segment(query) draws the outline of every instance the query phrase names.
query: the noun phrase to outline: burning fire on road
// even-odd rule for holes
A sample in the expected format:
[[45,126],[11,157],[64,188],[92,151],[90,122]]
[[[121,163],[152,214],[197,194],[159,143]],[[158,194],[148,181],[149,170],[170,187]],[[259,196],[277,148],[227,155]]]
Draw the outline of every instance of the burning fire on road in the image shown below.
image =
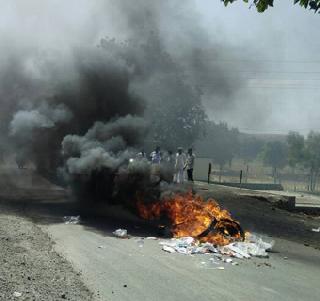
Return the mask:
[[226,210],[221,209],[216,201],[212,199],[205,201],[200,195],[194,195],[191,191],[185,194],[175,194],[162,200],[150,204],[146,204],[141,199],[137,203],[138,212],[141,217],[148,220],[157,219],[159,220],[164,219],[168,220],[171,226],[170,230],[173,237],[177,238],[184,237],[192,237],[203,243],[210,243],[214,245],[223,246],[235,242],[244,241],[246,235],[238,222],[232,219],[231,214]]

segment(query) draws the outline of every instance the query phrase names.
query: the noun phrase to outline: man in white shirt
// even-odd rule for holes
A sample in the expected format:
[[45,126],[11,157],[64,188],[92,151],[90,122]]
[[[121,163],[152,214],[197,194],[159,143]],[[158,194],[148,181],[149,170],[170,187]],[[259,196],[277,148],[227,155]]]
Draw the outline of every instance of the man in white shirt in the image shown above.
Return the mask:
[[178,153],[176,154],[175,167],[176,174],[175,179],[177,184],[178,183],[179,184],[184,182],[184,172],[186,161],[186,155],[183,153],[182,148],[178,148]]

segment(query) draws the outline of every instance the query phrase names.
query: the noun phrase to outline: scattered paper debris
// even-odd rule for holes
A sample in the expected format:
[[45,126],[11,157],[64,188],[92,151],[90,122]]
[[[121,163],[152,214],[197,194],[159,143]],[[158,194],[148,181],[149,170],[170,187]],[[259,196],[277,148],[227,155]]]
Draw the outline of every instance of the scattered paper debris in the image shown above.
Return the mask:
[[252,234],[247,235],[246,240],[247,241],[252,243],[256,243],[259,247],[265,249],[265,251],[269,251],[273,248],[274,244],[274,241],[268,242],[263,241],[262,238],[256,235],[251,233]]
[[218,267],[216,266],[220,264],[221,263],[215,260],[217,259],[213,258],[209,258],[209,260],[207,261],[201,261],[200,264],[200,268],[207,269],[211,269],[209,270],[214,269],[212,270],[216,269],[220,269],[223,267]]
[[269,248],[267,249],[262,247],[255,243],[245,242],[236,242],[238,243],[233,243],[226,246],[224,247],[232,251],[237,258],[244,258],[248,259],[252,256],[257,257],[265,257],[265,258],[269,257],[268,252],[267,254],[266,250],[270,250]]
[[314,232],[318,232],[319,234],[320,230],[320,226],[319,228],[313,228],[312,231]]
[[225,246],[215,246],[209,243],[201,243],[197,240],[191,237],[174,238],[160,241],[159,243],[164,251],[171,253],[178,253],[186,255],[199,254],[212,254],[211,263],[218,261],[227,263],[229,264],[238,265],[238,263],[234,263],[232,258],[244,259],[248,259],[252,257],[260,257],[265,258],[269,257],[267,251],[271,250],[275,242],[265,242],[259,237],[255,235],[251,235],[243,242],[236,242],[229,244]]
[[174,253],[177,251],[175,249],[169,246],[163,245],[162,249],[167,252],[170,253]]
[[63,219],[65,224],[79,224],[80,222],[80,215],[76,216],[64,216]]
[[129,237],[126,229],[118,229],[114,231],[113,234],[115,236],[119,238],[127,238]]
[[223,261],[227,263],[232,263],[233,260],[230,258],[225,258]]
[[13,295],[15,297],[21,297],[22,295],[22,293],[18,292],[14,292]]
[[225,270],[225,267],[219,266],[221,267],[213,268],[214,269],[221,270]]

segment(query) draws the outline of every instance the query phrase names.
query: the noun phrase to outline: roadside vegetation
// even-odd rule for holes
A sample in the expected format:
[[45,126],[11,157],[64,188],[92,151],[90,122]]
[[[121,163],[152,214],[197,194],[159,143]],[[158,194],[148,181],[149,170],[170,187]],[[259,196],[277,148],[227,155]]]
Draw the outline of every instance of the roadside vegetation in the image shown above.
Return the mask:
[[213,162],[212,177],[212,181],[236,182],[240,181],[240,173],[242,170],[242,181],[257,183],[267,183],[282,184],[286,190],[290,190],[307,191],[315,193],[320,189],[320,185],[318,185],[320,172],[320,133],[312,131],[305,136],[297,132],[291,132],[286,135],[260,135],[240,133],[237,128],[231,128],[225,123],[216,124],[212,122],[209,122],[206,129],[206,135],[195,143],[198,157],[208,158]]

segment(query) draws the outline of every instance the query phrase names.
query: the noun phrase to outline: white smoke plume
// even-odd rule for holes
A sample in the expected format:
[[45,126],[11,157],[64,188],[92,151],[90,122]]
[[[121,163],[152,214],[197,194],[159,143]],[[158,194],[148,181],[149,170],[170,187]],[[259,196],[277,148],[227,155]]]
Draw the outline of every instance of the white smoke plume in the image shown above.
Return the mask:
[[28,110],[21,110],[15,113],[11,122],[10,123],[10,134],[13,136],[19,135],[20,136],[27,136],[32,135],[32,131],[36,129],[45,128],[50,128],[54,127],[58,123],[62,123],[69,122],[72,117],[72,113],[62,104],[52,107],[48,106],[46,103],[42,103],[40,109],[27,111]]

